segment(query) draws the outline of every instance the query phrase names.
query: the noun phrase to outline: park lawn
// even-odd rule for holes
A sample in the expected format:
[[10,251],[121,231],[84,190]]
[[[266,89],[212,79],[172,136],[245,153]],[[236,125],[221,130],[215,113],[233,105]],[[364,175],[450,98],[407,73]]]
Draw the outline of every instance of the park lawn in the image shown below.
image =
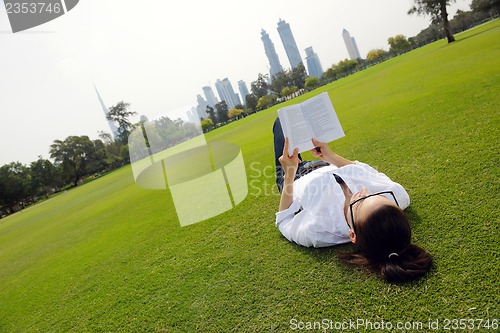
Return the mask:
[[146,190],[136,186],[129,166],[62,194],[0,221],[0,332],[91,332],[110,331],[139,332],[284,332],[292,330],[299,322],[364,320],[373,322],[416,322],[414,332],[428,332],[427,321],[439,319],[442,329],[445,319],[464,318],[498,320],[500,313],[499,245],[498,164],[500,61],[500,22],[497,20],[456,36],[458,41],[449,45],[442,40],[387,61],[306,94],[288,103],[298,102],[326,90],[331,98],[347,136],[330,144],[340,155],[369,163],[403,185],[413,201],[407,212],[412,225],[414,241],[434,255],[435,267],[427,277],[417,282],[403,285],[388,284],[368,273],[341,265],[335,256],[338,252],[351,250],[350,245],[319,249],[302,248],[285,240],[273,224],[279,197],[274,186],[272,127],[277,107],[262,111],[209,133],[206,140],[233,142],[242,148],[250,192],[244,201],[231,210],[208,220],[180,228],[168,190]]

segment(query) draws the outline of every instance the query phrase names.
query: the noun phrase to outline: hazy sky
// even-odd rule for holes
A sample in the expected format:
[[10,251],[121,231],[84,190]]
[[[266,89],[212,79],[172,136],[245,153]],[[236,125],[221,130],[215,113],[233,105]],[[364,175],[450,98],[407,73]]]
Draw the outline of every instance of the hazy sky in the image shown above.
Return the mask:
[[[344,28],[355,38],[362,57],[375,47],[388,50],[387,39],[398,34],[413,37],[429,25],[429,17],[407,16],[412,0],[318,0],[305,2],[296,0],[255,0],[246,2],[230,0],[200,0],[168,1],[80,0],[77,6],[65,15],[45,24],[20,33],[12,34],[4,6],[0,7],[0,165],[15,161],[27,164],[41,156],[49,158],[49,145],[56,139],[64,140],[68,135],[87,135],[95,140],[100,130],[110,131],[95,92],[94,83],[108,107],[122,100],[131,103],[131,109],[150,118],[166,115],[176,119],[176,110],[187,109],[196,103],[196,94],[203,95],[202,86],[210,84],[217,95],[214,84],[217,79],[229,78],[238,94],[237,81],[244,80],[249,88],[259,73],[268,73],[269,65],[260,36],[261,29],[267,30],[274,44],[283,67],[290,67],[276,28],[278,20],[282,19],[289,23],[303,59],[305,59],[305,48],[311,46],[318,55],[324,69],[348,57],[341,33]],[[458,0],[449,12],[452,19],[457,9],[468,10],[471,0]]]

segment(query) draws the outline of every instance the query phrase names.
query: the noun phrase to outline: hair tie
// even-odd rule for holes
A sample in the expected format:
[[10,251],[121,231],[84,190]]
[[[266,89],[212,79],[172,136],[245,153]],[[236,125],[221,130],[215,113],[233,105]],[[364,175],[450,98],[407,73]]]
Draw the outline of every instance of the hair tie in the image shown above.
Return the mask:
[[393,256],[399,257],[398,253],[392,252],[394,253],[390,253],[388,256],[389,259]]

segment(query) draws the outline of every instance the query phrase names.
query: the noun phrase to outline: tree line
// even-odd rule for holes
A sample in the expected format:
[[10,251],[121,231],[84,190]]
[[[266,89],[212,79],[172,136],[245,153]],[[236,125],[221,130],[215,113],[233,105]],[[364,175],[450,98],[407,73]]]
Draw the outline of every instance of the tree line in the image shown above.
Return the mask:
[[[292,69],[279,72],[271,78],[266,74],[259,73],[257,79],[251,83],[251,93],[245,97],[245,106],[239,105],[229,111],[225,101],[206,107],[207,116],[201,120],[201,128],[205,132],[247,115],[267,108],[275,104],[346,76],[394,56],[442,38],[447,38],[448,42],[454,42],[453,34],[470,28],[485,21],[500,16],[500,0],[473,0],[470,5],[471,11],[458,11],[453,19],[448,21],[446,7],[455,0],[414,0],[414,6],[409,10],[408,14],[430,15],[432,20],[430,26],[414,37],[406,38],[403,34],[388,38],[389,51],[379,49],[371,50],[364,59],[343,60],[329,67],[320,78],[308,76],[303,63]],[[130,110],[130,104],[122,101],[109,108],[108,119],[119,125],[115,138],[110,133],[100,132],[99,139],[92,140],[87,136],[70,136],[63,140],[54,140],[50,147],[49,153],[52,161],[39,156],[38,160],[25,165],[15,161],[0,167],[0,218],[17,211],[32,203],[96,177],[129,163],[130,159],[128,140],[131,131],[138,127],[144,128],[145,119],[133,124],[130,119],[136,112]],[[198,127],[181,119],[173,120],[163,117],[153,122],[154,131],[148,136],[144,135],[144,139],[162,142],[165,146],[187,140],[200,132]]]
[[[50,146],[49,153],[51,160],[39,156],[38,160],[26,165],[19,162],[13,162],[0,167],[0,218],[20,210],[31,204],[44,199],[56,193],[78,185],[101,176],[106,173],[130,163],[130,154],[128,143],[130,133],[143,133],[133,130],[144,126],[146,118],[137,123],[132,123],[130,119],[136,112],[130,110],[130,104],[122,101],[109,108],[108,119],[113,121],[119,126],[115,138],[111,133],[99,132],[99,139],[92,140],[87,136],[69,136],[63,140],[56,139]],[[155,145],[159,142],[169,142],[173,144],[187,140],[199,134],[199,130],[197,126],[179,119],[173,120],[164,116],[147,124],[155,130],[149,132],[149,136],[143,136],[143,139],[155,140]],[[149,146],[149,142],[145,143]]]

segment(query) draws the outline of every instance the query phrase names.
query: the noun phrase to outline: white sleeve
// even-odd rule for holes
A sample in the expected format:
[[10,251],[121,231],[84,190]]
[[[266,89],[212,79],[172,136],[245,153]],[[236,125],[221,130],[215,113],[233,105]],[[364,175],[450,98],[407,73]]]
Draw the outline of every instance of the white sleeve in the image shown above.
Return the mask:
[[287,217],[287,219],[282,221],[276,224],[282,235],[290,241],[308,247],[313,246],[314,244],[313,240],[308,237],[308,233],[306,227],[306,222],[312,223],[312,222],[307,211],[302,210]]
[[286,209],[278,212],[276,214],[276,219],[275,224],[278,228],[281,223],[286,222],[287,222],[293,219],[295,215],[301,208],[301,204],[298,200],[294,200],[290,206]]
[[410,204],[410,199],[407,192],[402,185],[391,180],[388,176],[365,163],[357,161],[355,161],[354,165],[352,165],[340,168],[339,175],[342,177],[344,175],[356,184],[351,190],[359,191],[362,186],[364,186],[372,192],[385,191],[392,191],[397,199],[399,206],[403,209],[407,208]]

